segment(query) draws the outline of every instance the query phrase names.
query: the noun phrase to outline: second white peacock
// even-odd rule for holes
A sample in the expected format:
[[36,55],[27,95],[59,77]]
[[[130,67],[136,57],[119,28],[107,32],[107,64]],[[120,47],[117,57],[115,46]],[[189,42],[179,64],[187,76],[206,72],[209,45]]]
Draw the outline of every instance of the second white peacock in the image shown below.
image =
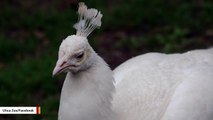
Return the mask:
[[199,50],[191,51],[181,54],[171,54],[169,55],[157,53],[150,53],[132,58],[118,67],[113,71],[109,68],[105,61],[98,55],[89,44],[87,37],[94,29],[101,26],[101,20],[102,16],[101,12],[94,9],[87,9],[87,7],[84,3],[80,3],[78,12],[79,16],[79,22],[73,26],[77,31],[76,35],[68,36],[61,44],[59,50],[58,60],[54,69],[53,76],[62,72],[67,72],[61,93],[60,106],[58,116],[58,120],[213,120],[213,50],[213,49]]

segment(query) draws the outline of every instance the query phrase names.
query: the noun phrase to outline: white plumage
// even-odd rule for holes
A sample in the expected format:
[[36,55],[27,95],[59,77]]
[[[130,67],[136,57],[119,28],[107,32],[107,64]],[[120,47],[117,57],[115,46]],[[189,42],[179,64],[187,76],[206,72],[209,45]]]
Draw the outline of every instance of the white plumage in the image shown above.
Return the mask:
[[95,28],[100,27],[102,14],[95,9],[89,9],[81,2],[78,13],[80,14],[79,21],[74,27],[77,29],[76,35],[72,35],[63,40],[59,49],[59,56],[53,75],[63,72],[68,72],[62,89],[58,118],[60,120],[213,120],[213,114],[213,48],[204,50],[197,50],[191,51],[181,54],[171,54],[169,55],[157,53],[149,53],[135,57],[123,63],[113,71],[108,66],[103,59],[96,54],[89,44],[87,38],[86,38]]
[[213,120],[213,87],[212,89],[213,81],[213,49],[209,49],[207,50],[200,50],[190,51],[186,53],[182,54],[171,54],[169,55],[157,53],[150,53],[133,58],[124,63],[114,70],[116,83],[116,87],[117,91],[114,97],[113,106],[114,110],[120,113],[119,117],[123,117],[118,120],[188,120]]

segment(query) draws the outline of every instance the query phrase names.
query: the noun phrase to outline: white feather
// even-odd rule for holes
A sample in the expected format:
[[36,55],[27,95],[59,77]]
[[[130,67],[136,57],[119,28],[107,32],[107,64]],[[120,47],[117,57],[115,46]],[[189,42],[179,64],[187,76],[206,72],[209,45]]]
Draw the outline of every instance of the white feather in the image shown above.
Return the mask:
[[150,53],[143,55],[138,56],[127,61],[122,64],[114,70],[114,77],[116,81],[116,92],[114,96],[113,105],[113,110],[120,114],[118,120],[186,120],[213,120],[213,86],[212,88],[213,80],[213,49],[208,49],[206,50],[200,50],[190,51],[186,53],[182,54],[169,54],[169,55],[157,53]]
[[86,37],[95,29],[100,27],[101,25],[101,19],[103,15],[102,16],[101,12],[93,8],[87,9],[87,6],[83,3],[79,3],[79,8],[78,13],[79,15],[79,19],[78,23],[75,24],[74,27],[77,31],[76,35]]

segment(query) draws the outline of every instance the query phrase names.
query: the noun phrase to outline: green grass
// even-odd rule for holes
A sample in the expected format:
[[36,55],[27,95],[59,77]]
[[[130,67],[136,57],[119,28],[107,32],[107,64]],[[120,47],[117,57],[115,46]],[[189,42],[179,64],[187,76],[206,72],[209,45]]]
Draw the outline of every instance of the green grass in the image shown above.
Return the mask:
[[59,90],[58,81],[53,79],[51,75],[52,71],[52,66],[55,66],[54,65],[53,61],[49,58],[55,59],[51,57],[41,57],[43,58],[35,59],[31,59],[25,60],[21,62],[16,63],[16,62],[12,63],[2,70],[0,76],[0,85],[1,83],[0,89],[1,93],[0,95],[1,101],[0,106],[22,106],[41,105],[43,114],[50,114],[52,113],[48,111],[57,111],[58,105],[59,94],[57,93],[61,90]]
[[[8,115],[0,116],[0,120],[33,120],[56,120],[60,94],[61,86],[63,82],[63,75],[52,79],[52,70],[57,59],[57,54],[58,48],[62,40],[76,31],[71,27],[77,21],[76,8],[77,3],[73,2],[71,6],[65,1],[58,1],[54,0],[50,3],[46,1],[39,2],[30,0],[27,3],[20,0],[14,1],[9,1],[3,0],[1,6],[0,17],[0,92],[0,106],[22,106],[41,105],[42,115],[38,116],[32,115]],[[177,52],[183,52],[191,49],[206,48],[213,45],[212,39],[213,23],[213,1],[207,0],[200,4],[194,1],[187,1],[180,0],[176,1],[160,0],[154,0],[150,1],[144,0],[122,1],[118,0],[113,2],[108,1],[93,0],[85,3],[90,7],[98,8],[104,14],[103,21],[103,25],[100,30],[96,30],[89,38],[91,44],[98,52],[111,55],[110,51],[118,50],[123,54],[117,58],[128,58],[125,56],[131,56],[153,51],[158,52],[170,53]],[[110,66],[118,66],[115,60]],[[106,61],[111,61],[111,58],[105,57]]]

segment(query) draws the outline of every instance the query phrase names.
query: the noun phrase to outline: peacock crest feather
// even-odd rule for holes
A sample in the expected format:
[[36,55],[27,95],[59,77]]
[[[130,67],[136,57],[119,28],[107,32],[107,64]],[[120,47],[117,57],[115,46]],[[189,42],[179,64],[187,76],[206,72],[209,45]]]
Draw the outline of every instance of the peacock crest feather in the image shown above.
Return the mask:
[[93,31],[97,28],[99,28],[101,25],[101,19],[103,15],[102,16],[101,12],[93,8],[87,9],[87,6],[82,2],[80,3],[79,4],[79,10],[78,8],[79,19],[77,23],[73,26],[77,31],[76,35],[86,37]]

